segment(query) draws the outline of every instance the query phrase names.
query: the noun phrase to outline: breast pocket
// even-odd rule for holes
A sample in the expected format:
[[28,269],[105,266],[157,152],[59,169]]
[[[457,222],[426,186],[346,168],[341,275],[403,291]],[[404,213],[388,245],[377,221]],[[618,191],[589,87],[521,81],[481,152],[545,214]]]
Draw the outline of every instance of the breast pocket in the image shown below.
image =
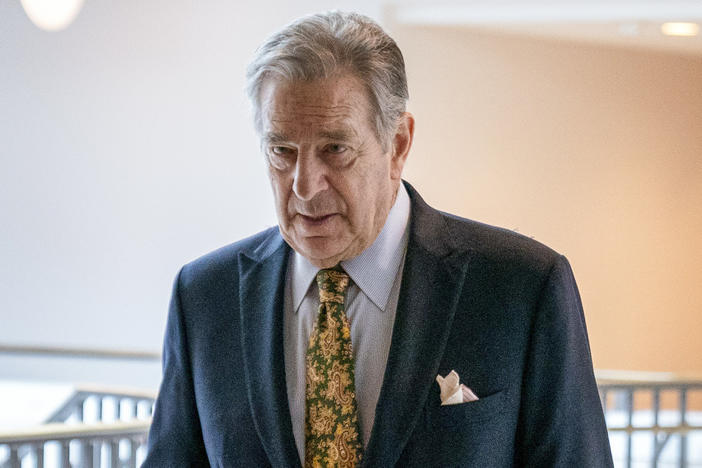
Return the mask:
[[435,407],[431,407],[427,409],[427,420],[428,426],[432,429],[449,428],[457,426],[464,427],[479,423],[485,423],[491,419],[498,418],[505,410],[507,402],[507,391],[503,390],[480,398],[476,401],[452,405],[447,405]]
[[482,397],[477,401],[454,405],[438,406],[438,391],[435,399],[424,408],[424,423],[417,427],[399,465],[424,468],[435,467],[463,467],[500,468],[511,465],[513,454],[513,438],[515,430],[517,404],[510,399],[508,388],[502,390]]

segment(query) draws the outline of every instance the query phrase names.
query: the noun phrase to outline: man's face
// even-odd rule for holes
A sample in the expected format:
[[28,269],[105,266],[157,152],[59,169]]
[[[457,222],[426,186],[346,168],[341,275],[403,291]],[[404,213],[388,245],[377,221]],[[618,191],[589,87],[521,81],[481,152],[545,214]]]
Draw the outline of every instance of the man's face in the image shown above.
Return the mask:
[[413,122],[409,114],[403,115],[398,130],[385,152],[371,125],[370,105],[363,86],[357,78],[348,74],[311,82],[292,82],[272,79],[265,83],[261,91],[262,138],[282,237],[299,253],[321,268],[331,267],[343,260],[357,256],[374,241],[384,224],[388,213],[393,204],[412,136]]

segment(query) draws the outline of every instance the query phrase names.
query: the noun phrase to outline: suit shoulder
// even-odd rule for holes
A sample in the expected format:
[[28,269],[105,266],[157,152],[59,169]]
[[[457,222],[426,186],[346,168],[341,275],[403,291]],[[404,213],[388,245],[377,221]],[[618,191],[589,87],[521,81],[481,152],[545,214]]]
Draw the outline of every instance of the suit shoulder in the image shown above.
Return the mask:
[[531,238],[507,229],[493,226],[434,209],[427,204],[410,184],[405,182],[412,203],[412,232],[419,243],[440,254],[452,252],[469,251],[473,253],[473,258],[481,258],[485,267],[508,274],[519,272],[535,274],[547,273],[563,257],[547,246]]
[[442,213],[452,236],[458,244],[473,251],[487,261],[493,262],[507,266],[519,267],[548,272],[562,256],[551,248],[536,240],[511,230],[486,224],[447,213]]
[[275,226],[238,241],[219,248],[199,257],[183,266],[180,275],[181,280],[187,283],[199,279],[210,279],[222,274],[231,275],[236,269],[239,253],[254,257],[264,257],[269,253],[277,249],[284,242],[281,237],[277,226]]

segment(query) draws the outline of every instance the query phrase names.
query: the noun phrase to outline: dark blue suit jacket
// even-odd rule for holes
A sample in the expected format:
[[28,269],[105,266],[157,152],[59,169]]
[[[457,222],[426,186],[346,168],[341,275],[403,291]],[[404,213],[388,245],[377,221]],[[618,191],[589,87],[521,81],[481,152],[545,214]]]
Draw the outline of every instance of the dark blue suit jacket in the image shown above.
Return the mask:
[[[583,312],[571,269],[565,257],[522,235],[438,212],[428,206],[408,184],[412,204],[410,236],[390,351],[369,445],[364,453],[363,466],[570,467],[612,467],[608,438],[593,372]],[[183,267],[175,282],[164,343],[164,373],[149,439],[145,467],[178,467],[193,466],[300,467],[300,462],[294,441],[286,391],[283,351],[283,290],[289,248],[275,227],[255,236],[216,251]],[[481,400],[454,406],[441,406],[436,374],[447,375],[453,368]]]

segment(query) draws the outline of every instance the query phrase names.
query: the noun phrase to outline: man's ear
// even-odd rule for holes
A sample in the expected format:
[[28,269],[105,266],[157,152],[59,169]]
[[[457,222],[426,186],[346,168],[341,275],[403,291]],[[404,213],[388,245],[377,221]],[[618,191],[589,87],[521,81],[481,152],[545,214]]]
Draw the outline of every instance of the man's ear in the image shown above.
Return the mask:
[[401,179],[402,171],[410,150],[412,144],[414,132],[414,117],[410,112],[405,112],[399,117],[397,129],[392,141],[391,165],[391,169],[390,173],[393,180],[397,180]]

